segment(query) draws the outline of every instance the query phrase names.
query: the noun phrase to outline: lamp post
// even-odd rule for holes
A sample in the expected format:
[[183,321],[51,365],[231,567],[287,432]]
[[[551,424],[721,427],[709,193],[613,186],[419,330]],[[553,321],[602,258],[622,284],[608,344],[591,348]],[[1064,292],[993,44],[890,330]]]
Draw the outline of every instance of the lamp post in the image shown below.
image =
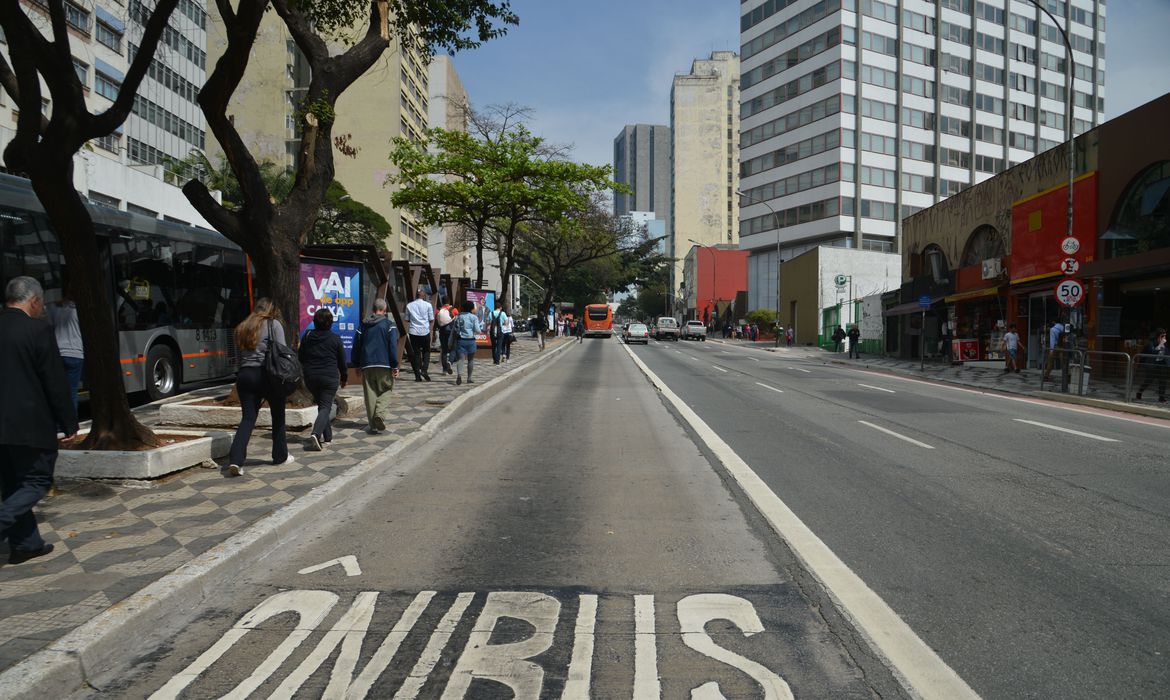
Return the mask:
[[[548,290],[528,276],[524,274],[519,272],[513,271],[512,275],[513,274],[519,277],[521,277],[529,281],[533,285],[537,287],[542,293]],[[539,314],[541,310],[539,308],[535,311]],[[520,289],[517,289],[518,294]]]
[[[717,313],[716,300],[716,261],[715,252],[718,248],[713,245],[708,245],[702,244],[697,241],[688,238],[687,240],[699,248],[706,248],[711,250],[712,260],[712,284],[709,319],[713,330],[714,326],[714,320]],[[697,294],[697,284],[698,272],[696,269],[696,296]],[[698,262],[698,256],[696,253],[696,265]]]
[[775,329],[776,333],[775,344],[777,348],[780,346],[779,322],[781,309],[780,268],[783,261],[780,258],[780,232],[781,226],[779,217],[776,211],[766,201],[754,198],[749,196],[740,190],[736,190],[736,194],[752,202],[763,204],[770,212],[773,218],[776,231],[776,255],[777,259],[776,276],[776,310]]

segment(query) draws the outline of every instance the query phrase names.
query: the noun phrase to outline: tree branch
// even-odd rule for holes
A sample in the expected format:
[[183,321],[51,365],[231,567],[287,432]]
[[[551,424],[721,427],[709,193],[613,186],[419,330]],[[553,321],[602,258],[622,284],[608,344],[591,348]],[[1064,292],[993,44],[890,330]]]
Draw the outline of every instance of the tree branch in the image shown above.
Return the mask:
[[207,187],[200,180],[191,180],[183,185],[182,191],[192,205],[211,226],[231,241],[243,248],[247,242],[246,237],[242,233],[244,228],[243,223],[239,214],[225,207],[214,199]]

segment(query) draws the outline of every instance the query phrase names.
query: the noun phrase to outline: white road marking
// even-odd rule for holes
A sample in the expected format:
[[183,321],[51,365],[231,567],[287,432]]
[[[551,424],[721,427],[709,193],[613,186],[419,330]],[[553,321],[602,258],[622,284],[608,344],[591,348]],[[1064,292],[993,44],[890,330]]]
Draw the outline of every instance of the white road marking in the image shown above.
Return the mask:
[[748,356],[750,357],[746,358],[752,361],[759,362],[761,361],[757,358]]
[[862,424],[877,430],[915,445],[928,449],[934,449],[934,447],[927,444],[880,426],[863,420],[857,421]]
[[714,431],[643,362],[631,352],[635,363],[712,451],[777,533],[785,540],[806,568],[829,593],[832,600],[855,625],[912,696],[978,699],[978,695],[855,573],[790,509],[718,434]]
[[438,623],[423,652],[403,684],[394,696],[394,700],[411,700],[418,695],[430,674],[437,664],[446,645],[475,594],[471,592],[464,592],[459,594],[451,607]]
[[332,654],[340,644],[341,650],[333,667],[328,687],[322,697],[344,697],[350,685],[360,654],[363,641],[370,624],[378,596],[378,592],[360,592],[350,608],[323,637],[316,647],[273,693],[272,697],[293,697],[300,688]]
[[[560,601],[546,594],[535,592],[496,592],[490,593],[441,696],[442,700],[456,700],[464,698],[474,679],[488,679],[509,687],[515,698],[540,698],[544,676],[543,667],[528,660],[551,647],[560,612]],[[501,618],[519,619],[531,625],[534,631],[528,636],[515,642],[489,644],[491,636]]]
[[298,574],[305,575],[326,569],[332,566],[339,565],[344,569],[347,577],[360,576],[362,572],[356,556],[352,555],[347,555],[316,565],[307,567],[298,571]]
[[654,595],[635,595],[635,668],[633,697],[639,700],[648,700],[661,697],[661,687],[658,672],[655,626]]
[[807,373],[811,373],[811,371],[806,369],[799,368],[788,366],[787,369],[804,372]]
[[[677,603],[677,615],[684,644],[692,649],[741,671],[752,678],[763,687],[765,700],[792,700],[793,696],[787,683],[779,676],[760,664],[719,646],[706,631],[706,623],[716,620],[727,620],[740,629],[746,638],[764,631],[764,627],[751,603],[739,597],[723,594],[700,594],[688,596]],[[701,697],[723,697],[716,683],[713,689],[710,682],[697,690]]]
[[1118,440],[1068,428],[1043,423],[1035,421],[1017,418],[1012,420],[1019,422],[1062,432],[1092,439],[1104,442],[1120,442]]
[[716,365],[712,365],[713,368],[719,371],[726,373],[729,371]]
[[880,387],[859,383],[858,386],[888,393],[897,393],[893,390],[891,390]]
[[783,390],[776,388],[760,382],[756,382],[757,385],[775,392],[780,393],[784,393]]
[[580,595],[580,603],[574,633],[572,654],[562,700],[589,700],[592,671],[592,660],[594,652],[595,631],[598,601],[597,595]]

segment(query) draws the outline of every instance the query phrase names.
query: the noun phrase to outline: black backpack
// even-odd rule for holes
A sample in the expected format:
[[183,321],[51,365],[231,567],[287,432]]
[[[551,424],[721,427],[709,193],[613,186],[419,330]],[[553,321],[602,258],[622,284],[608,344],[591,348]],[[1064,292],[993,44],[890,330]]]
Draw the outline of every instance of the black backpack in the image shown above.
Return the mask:
[[500,337],[502,330],[501,312],[497,311],[492,314],[489,333],[491,339],[496,339]]
[[289,397],[299,387],[302,377],[302,368],[296,352],[285,345],[275,340],[272,330],[272,320],[268,320],[269,342],[265,357],[263,368],[265,376],[272,389],[285,397]]

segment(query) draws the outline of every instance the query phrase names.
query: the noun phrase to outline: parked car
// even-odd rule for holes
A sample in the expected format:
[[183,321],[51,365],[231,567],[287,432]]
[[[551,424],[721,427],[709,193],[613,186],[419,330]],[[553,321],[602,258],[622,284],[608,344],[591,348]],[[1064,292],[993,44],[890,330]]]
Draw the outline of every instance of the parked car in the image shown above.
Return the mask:
[[627,328],[625,332],[625,336],[627,344],[637,343],[648,344],[650,334],[649,329],[644,323],[631,323]]
[[661,340],[666,339],[676,341],[679,339],[680,331],[678,321],[672,317],[659,317],[656,322],[652,334],[655,340]]
[[686,322],[681,334],[684,339],[694,339],[702,341],[706,341],[707,331],[706,327],[701,321],[695,320],[691,320]]

